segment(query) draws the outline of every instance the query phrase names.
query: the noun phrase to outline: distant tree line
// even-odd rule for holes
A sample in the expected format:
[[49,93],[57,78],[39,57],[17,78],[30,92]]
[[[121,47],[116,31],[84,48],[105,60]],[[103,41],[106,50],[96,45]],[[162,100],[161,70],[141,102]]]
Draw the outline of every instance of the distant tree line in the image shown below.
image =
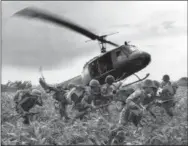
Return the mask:
[[13,81],[9,81],[4,85],[4,89],[5,88],[11,87],[10,88],[25,89],[31,87],[32,85],[31,81],[19,81],[11,82]]

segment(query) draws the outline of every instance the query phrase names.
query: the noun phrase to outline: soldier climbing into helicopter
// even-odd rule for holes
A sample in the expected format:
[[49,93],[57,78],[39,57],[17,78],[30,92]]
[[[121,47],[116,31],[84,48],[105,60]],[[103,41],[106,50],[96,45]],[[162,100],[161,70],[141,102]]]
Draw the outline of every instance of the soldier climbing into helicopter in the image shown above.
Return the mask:
[[30,120],[29,119],[30,115],[34,114],[29,112],[35,105],[37,105],[42,106],[43,104],[41,96],[41,92],[39,90],[35,89],[30,89],[28,90],[21,90],[16,93],[14,97],[15,107],[16,111],[20,116],[21,117],[24,119],[23,123],[26,124],[30,124]]

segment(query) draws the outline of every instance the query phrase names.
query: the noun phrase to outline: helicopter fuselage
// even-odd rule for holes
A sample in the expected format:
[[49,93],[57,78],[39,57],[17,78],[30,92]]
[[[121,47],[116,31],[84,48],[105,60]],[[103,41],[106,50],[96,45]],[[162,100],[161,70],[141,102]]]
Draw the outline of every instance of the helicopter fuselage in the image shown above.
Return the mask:
[[[19,16],[29,18],[33,18],[48,22],[67,28],[93,40],[97,40],[102,46],[101,50],[102,54],[92,59],[84,65],[82,73],[78,76],[71,79],[62,83],[61,85],[66,89],[69,83],[73,83],[79,85],[88,85],[91,80],[93,79],[97,79],[102,85],[107,75],[112,75],[117,79],[121,78],[122,76],[125,78],[141,70],[147,66],[150,63],[151,59],[150,55],[148,53],[140,51],[133,46],[128,44],[126,41],[124,45],[120,46],[115,43],[107,40],[104,38],[109,35],[103,35],[101,36],[97,35],[83,27],[76,24],[49,12],[33,8],[26,8],[21,10],[14,14],[15,16]],[[106,52],[106,48],[104,46],[105,44],[109,44],[118,48],[116,48],[110,51]]]
[[104,84],[105,79],[107,75],[112,75],[116,78],[114,79],[120,78],[124,73],[124,78],[125,78],[141,70],[147,66],[150,63],[151,59],[150,54],[144,52],[137,49],[132,46],[128,45],[126,46],[124,45],[117,48],[107,52],[103,54],[92,59],[84,65],[82,73],[78,76],[71,79],[62,83],[65,89],[67,87],[69,83],[72,83],[78,85],[88,85],[89,83],[92,79],[96,79],[102,84]]

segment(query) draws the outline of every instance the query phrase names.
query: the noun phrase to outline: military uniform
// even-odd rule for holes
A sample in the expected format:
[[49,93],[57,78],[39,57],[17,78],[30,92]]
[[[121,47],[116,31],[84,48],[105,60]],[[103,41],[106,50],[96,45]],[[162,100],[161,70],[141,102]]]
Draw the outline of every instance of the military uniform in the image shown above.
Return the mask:
[[67,121],[69,119],[66,108],[67,108],[68,103],[66,99],[66,93],[65,92],[60,90],[61,91],[55,91],[54,95],[53,93],[53,97],[57,102],[56,103],[58,106],[60,117],[63,118],[64,117]]
[[72,94],[72,100],[74,104],[75,109],[78,111],[79,111],[78,116],[76,116],[77,119],[78,117],[81,119],[88,113],[89,109],[91,109],[96,106],[103,104],[105,100],[104,101],[105,97],[103,98],[101,94],[101,89],[100,84],[97,80],[93,79],[94,80],[91,80],[88,87],[85,87],[84,92],[79,96],[74,95],[76,94]]
[[82,95],[78,96],[79,95],[73,94],[72,93],[71,98],[73,102],[73,109],[79,112],[77,114],[75,118],[75,119],[79,118],[81,121],[84,117],[92,107],[94,107],[96,95],[92,94],[91,88],[89,87],[85,87],[84,92],[83,90]]
[[122,110],[120,114],[119,125],[126,125],[128,121],[132,121],[135,126],[137,126],[139,123],[142,117],[142,112],[144,101],[148,97],[152,97],[153,92],[152,88],[155,87],[152,81],[150,80],[146,80],[144,83],[143,87],[142,89],[138,89],[129,96],[126,100],[126,104],[124,108]]
[[139,117],[141,113],[141,108],[135,104],[139,104],[139,102],[142,102],[144,97],[145,97],[144,92],[143,90],[137,90],[127,98],[125,107],[122,110],[120,114],[120,118],[119,123],[121,125],[125,125],[130,119],[131,121],[131,110],[134,111],[132,110],[136,111],[137,116]]
[[29,121],[29,115],[26,114],[30,112],[28,111],[36,105],[42,106],[43,104],[41,97],[41,92],[39,90],[35,89],[31,90],[33,91],[25,91],[27,90],[22,91],[22,90],[18,92],[17,93],[15,96],[14,100],[16,104],[15,108],[16,108],[17,113],[21,115],[21,116],[24,120],[23,124],[27,124],[31,123]]
[[173,98],[173,97],[176,92],[176,89],[175,91],[170,81],[170,77],[168,75],[164,75],[163,77],[163,81],[160,86],[162,89],[161,93],[160,94],[160,99],[162,102],[158,104],[160,106],[164,108],[167,114],[171,117],[173,117],[172,107],[175,105]]
[[53,100],[54,98],[55,100],[54,104],[55,108],[59,110],[60,118],[64,118],[63,117],[67,120],[69,119],[66,109],[68,104],[69,104],[66,98],[67,93],[64,89],[63,90],[61,86],[55,87],[50,86],[46,83],[44,79],[40,78],[39,81],[40,84],[47,93],[50,93],[52,91],[54,92],[53,96]]

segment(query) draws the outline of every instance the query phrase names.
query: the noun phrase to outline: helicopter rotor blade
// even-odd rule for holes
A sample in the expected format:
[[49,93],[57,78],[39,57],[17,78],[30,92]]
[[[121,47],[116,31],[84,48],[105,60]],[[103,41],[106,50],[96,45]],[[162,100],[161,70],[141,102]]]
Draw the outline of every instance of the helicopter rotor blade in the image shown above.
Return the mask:
[[100,36],[101,37],[105,37],[119,33],[120,32],[114,32],[116,33],[112,33]]
[[[107,34],[99,36],[100,38],[104,38],[108,36],[113,35],[118,33],[120,32],[114,32],[116,33]],[[88,42],[93,40],[87,40],[84,42]]]
[[119,47],[119,45],[112,42],[111,41],[103,40],[104,43],[107,43],[113,46],[118,47]]
[[65,19],[61,18],[58,16],[49,12],[40,10],[35,8],[28,7],[28,8],[23,9],[19,11],[14,14],[15,16],[19,16],[29,18],[34,18],[50,22],[58,25],[63,26],[74,31],[83,35],[91,39],[92,40],[96,40],[113,45],[113,46],[117,46],[117,44],[105,40],[100,38],[101,37],[84,28],[76,24]]
[[50,13],[46,11],[42,11],[35,8],[31,8],[29,7],[24,9],[23,9],[14,14],[16,16],[20,16],[30,18],[34,18],[46,21],[62,26],[66,27],[83,35],[90,38],[90,39],[94,40],[98,38],[100,37],[96,35],[88,30],[87,31],[84,27],[83,29],[82,27],[67,20],[63,19],[56,15]]
[[93,40],[87,40],[84,42],[89,42]]

